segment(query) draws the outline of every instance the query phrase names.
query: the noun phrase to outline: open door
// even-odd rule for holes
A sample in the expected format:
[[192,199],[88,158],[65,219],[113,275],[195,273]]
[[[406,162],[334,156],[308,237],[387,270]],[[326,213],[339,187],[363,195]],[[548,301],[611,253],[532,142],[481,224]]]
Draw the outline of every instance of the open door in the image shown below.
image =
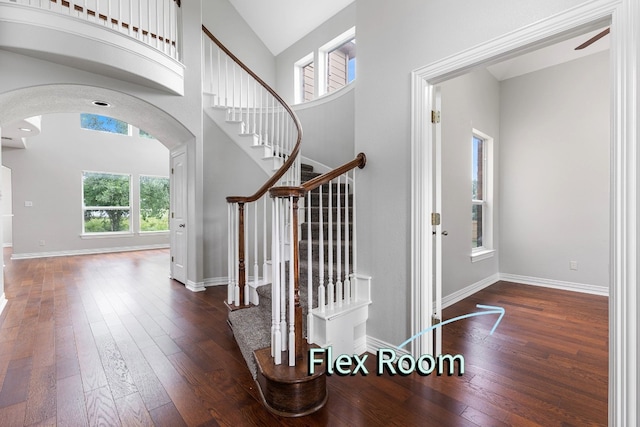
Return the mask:
[[187,260],[187,186],[186,149],[182,148],[171,153],[171,168],[170,195],[171,211],[170,220],[171,272],[171,277],[185,285],[187,281],[187,272],[186,270]]

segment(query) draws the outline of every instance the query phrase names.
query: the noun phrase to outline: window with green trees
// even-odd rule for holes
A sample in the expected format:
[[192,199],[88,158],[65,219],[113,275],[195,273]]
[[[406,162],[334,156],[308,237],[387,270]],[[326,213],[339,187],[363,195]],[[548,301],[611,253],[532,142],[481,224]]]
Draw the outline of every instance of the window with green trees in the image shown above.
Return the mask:
[[120,120],[105,116],[87,113],[83,113],[80,115],[81,121],[81,128],[92,130],[114,133],[126,135],[129,135],[129,124]]
[[161,231],[169,231],[169,209],[170,203],[169,194],[169,178],[165,177],[144,176],[140,176],[140,232]]
[[84,172],[82,177],[83,197],[83,233],[113,233],[130,231],[130,213],[131,209],[130,202],[130,175],[126,174],[103,173],[99,172]]

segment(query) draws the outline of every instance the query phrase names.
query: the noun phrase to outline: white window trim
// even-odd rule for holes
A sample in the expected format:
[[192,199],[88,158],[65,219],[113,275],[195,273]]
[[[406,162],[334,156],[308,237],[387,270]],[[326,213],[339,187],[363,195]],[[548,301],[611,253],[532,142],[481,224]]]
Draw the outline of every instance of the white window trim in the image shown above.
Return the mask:
[[484,186],[483,191],[484,196],[482,201],[472,200],[472,204],[482,204],[483,208],[483,246],[471,249],[471,263],[476,262],[490,258],[494,256],[496,251],[494,248],[494,199],[493,195],[494,191],[494,138],[474,128],[472,130],[472,137],[476,136],[484,141],[483,158],[483,182]]
[[[296,103],[304,103],[304,95],[302,91],[302,80],[303,68],[311,63],[315,63],[314,58],[314,53],[312,52],[307,55],[294,63],[294,99]],[[314,86],[314,96],[315,98],[317,90]]]
[[[132,226],[132,215],[133,211],[132,204],[133,197],[132,180],[132,174],[128,173],[113,172],[95,171],[83,170],[81,173],[81,217],[82,231],[79,235],[83,238],[120,237],[126,237],[133,236],[134,234]],[[101,206],[85,206],[84,201],[84,181],[82,178],[85,173],[89,173],[111,175],[116,175],[127,176],[129,179],[129,207]],[[93,233],[85,231],[84,212],[87,210],[108,210],[110,209],[129,210],[130,219],[129,224],[129,230],[125,231],[111,232],[101,232]]]

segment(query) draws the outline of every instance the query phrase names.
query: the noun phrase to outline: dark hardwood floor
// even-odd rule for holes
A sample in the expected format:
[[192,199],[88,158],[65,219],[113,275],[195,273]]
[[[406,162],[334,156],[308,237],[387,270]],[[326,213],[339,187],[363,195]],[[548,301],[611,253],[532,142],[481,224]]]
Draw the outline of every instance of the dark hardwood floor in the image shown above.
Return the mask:
[[574,426],[607,425],[608,321],[608,298],[500,282],[445,310],[444,319],[476,311],[475,303],[503,306],[507,313],[493,335],[487,335],[497,317],[492,315],[473,317],[445,326],[444,352],[465,356],[465,372],[463,376],[375,375],[375,354],[367,358],[368,376],[328,377],[329,399],[327,405],[314,415],[296,419],[279,419],[261,407],[256,387],[226,323],[225,287],[208,288],[206,292],[192,293],[168,278],[168,254],[166,250],[114,254],[11,261],[5,252],[5,287],[9,302],[0,319],[0,426],[47,425],[71,426],[100,425],[214,426],[219,425],[389,426]]

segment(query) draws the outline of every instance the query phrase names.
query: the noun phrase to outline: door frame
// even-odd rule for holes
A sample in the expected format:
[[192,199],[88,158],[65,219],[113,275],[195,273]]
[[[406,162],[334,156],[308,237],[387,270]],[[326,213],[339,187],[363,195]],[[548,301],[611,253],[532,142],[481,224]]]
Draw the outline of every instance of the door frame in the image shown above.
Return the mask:
[[[637,289],[638,222],[638,149],[640,132],[637,118],[640,111],[637,84],[639,78],[640,18],[640,6],[636,0],[594,0],[555,15],[416,70],[412,71],[412,143],[411,264],[411,326],[413,335],[431,326],[431,313],[433,309],[435,243],[431,233],[434,228],[439,236],[439,226],[433,227],[427,220],[435,210],[435,191],[432,184],[435,170],[435,131],[430,119],[434,104],[435,85],[463,74],[478,66],[485,65],[562,40],[608,23],[611,27],[611,139],[610,206],[611,214],[610,239],[609,346],[609,426],[638,425],[639,413],[636,407],[640,383],[638,368],[638,317],[637,310],[639,293]],[[415,357],[430,346],[423,335],[413,342],[412,352]]]

